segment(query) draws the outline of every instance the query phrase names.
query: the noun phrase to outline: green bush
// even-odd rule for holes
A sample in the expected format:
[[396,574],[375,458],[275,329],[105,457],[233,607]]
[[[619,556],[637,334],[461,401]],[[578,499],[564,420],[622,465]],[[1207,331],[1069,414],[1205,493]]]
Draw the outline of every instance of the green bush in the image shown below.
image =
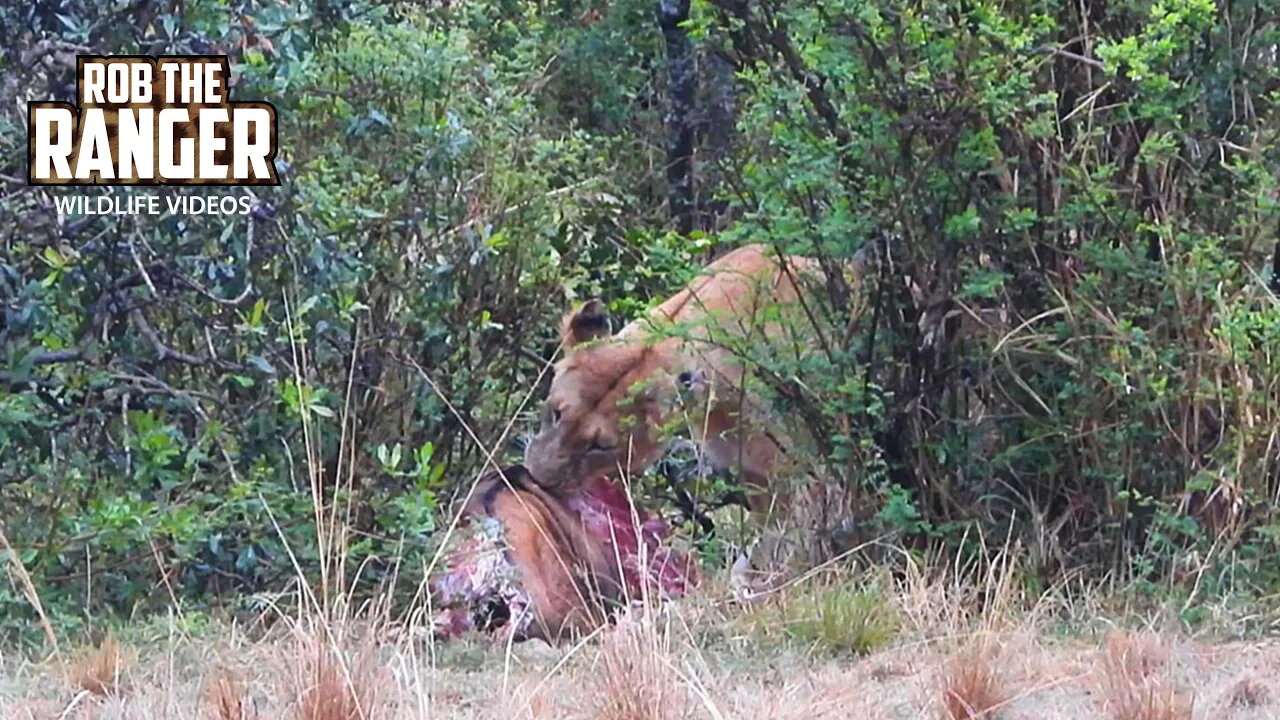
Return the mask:
[[833,655],[865,655],[884,648],[896,638],[901,626],[901,620],[897,610],[880,590],[873,586],[861,586],[849,580],[812,579],[799,585],[767,595],[754,607],[750,607],[741,618],[742,626],[752,638],[763,641],[784,641],[793,643],[809,651]]
[[[546,3],[504,0],[446,4],[221,2],[202,0],[123,21],[116,5],[71,0],[51,9],[1,6],[0,117],[0,523],[55,621],[72,626],[105,613],[131,613],[181,603],[257,607],[295,579],[286,543],[309,578],[324,567],[313,499],[352,525],[346,569],[364,592],[419,564],[435,543],[443,509],[488,456],[469,433],[514,460],[557,347],[556,321],[571,302],[598,295],[623,319],[680,287],[707,258],[747,240],[821,258],[831,271],[813,306],[817,340],[799,358],[742,346],[777,413],[808,428],[814,444],[809,475],[840,491],[817,533],[865,540],[893,530],[904,543],[958,546],[971,533],[1020,542],[1042,582],[1073,568],[1206,594],[1268,588],[1277,580],[1280,312],[1272,261],[1277,248],[1280,6],[1269,0],[1217,4],[1204,0],[1127,1],[1083,8],[1073,3],[696,1],[684,26],[700,68],[693,197],[703,230],[679,236],[667,185],[667,51],[649,0]],[[25,188],[25,101],[68,97],[76,51],[230,54],[240,97],[270,99],[280,108],[283,186],[254,191],[255,214],[231,217],[56,217],[49,188]],[[27,631],[35,615],[21,589],[0,585],[0,633]],[[869,245],[876,249],[865,289],[850,288],[835,267]],[[682,479],[656,478],[647,491],[673,496]]]
[[[589,128],[541,107],[543,73],[563,42],[599,48],[606,26],[579,33],[575,22],[520,29],[491,26],[486,17],[511,10],[498,5],[434,11],[381,4],[249,4],[231,16],[221,2],[188,5],[139,26],[145,45],[158,53],[230,52],[238,97],[270,99],[279,109],[282,187],[256,190],[252,216],[53,218],[49,194],[80,191],[24,189],[3,191],[0,272],[5,318],[0,334],[0,521],[54,618],[70,626],[102,613],[144,612],[171,604],[166,584],[188,605],[240,598],[240,606],[261,608],[260,594],[284,592],[296,578],[291,552],[307,577],[321,577],[330,549],[315,521],[330,514],[352,526],[344,566],[365,593],[400,573],[407,586],[434,549],[441,507],[480,470],[487,451],[470,440],[471,431],[509,461],[524,424],[507,433],[556,348],[555,318],[577,297],[649,295],[668,280],[620,273],[628,261],[644,257],[650,237],[622,223],[642,216],[627,208],[656,204],[645,196],[643,139],[617,127]],[[44,37],[90,43],[99,52],[138,52],[138,39],[93,3],[71,4],[58,17],[0,9],[18,30],[4,56],[4,88],[31,100],[60,96],[75,71],[74,50]],[[25,174],[22,103],[0,109],[0,164],[6,177]],[[33,627],[34,612],[21,592],[7,586],[0,593],[0,634]],[[608,67],[577,60],[578,72],[607,73]],[[662,238],[672,258],[688,254]]]
[[828,462],[820,472],[874,500],[881,511],[860,521],[868,538],[886,529],[956,541],[973,530],[1021,541],[1042,578],[1079,565],[1119,571],[1119,576],[1154,582],[1242,559],[1263,583],[1274,579],[1274,507],[1278,387],[1275,280],[1268,278],[1277,230],[1276,67],[1264,58],[1280,37],[1273,3],[1228,4],[1191,1],[1123,3],[1087,11],[1063,4],[1025,3],[708,3],[702,23],[726,28],[744,83],[741,170],[724,191],[742,217],[728,237],[766,239],[781,249],[839,260],[872,243],[881,259],[861,314],[831,273],[819,324],[826,337],[806,358],[771,363],[764,376],[783,410],[803,417]]
[[866,655],[885,647],[893,640],[899,630],[899,622],[896,612],[881,594],[840,586],[810,590],[788,604],[781,620],[788,636],[799,643],[828,652],[839,654]]

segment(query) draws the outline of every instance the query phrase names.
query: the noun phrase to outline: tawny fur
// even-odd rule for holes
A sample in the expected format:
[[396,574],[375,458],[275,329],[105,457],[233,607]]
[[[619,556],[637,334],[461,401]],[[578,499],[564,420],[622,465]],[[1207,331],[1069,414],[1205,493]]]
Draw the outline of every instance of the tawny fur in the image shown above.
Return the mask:
[[553,642],[591,632],[605,621],[607,606],[622,597],[620,574],[602,546],[589,540],[580,518],[559,499],[551,495],[514,469],[504,471],[505,478],[496,473],[478,486],[463,514],[492,516],[503,525],[509,556],[529,597],[534,616],[528,635],[517,640],[538,638]]
[[[751,493],[752,508],[761,512],[780,495],[771,481],[788,441],[744,385],[744,373],[737,357],[744,348],[775,347],[791,354],[808,352],[802,291],[816,276],[816,261],[797,257],[780,258],[761,245],[739,247],[709,265],[704,273],[649,314],[610,336],[603,305],[595,299],[565,317],[561,328],[567,353],[558,364],[543,412],[543,426],[526,451],[525,463],[541,484],[555,492],[598,475],[639,473],[659,459],[666,446],[661,428],[679,411],[693,438],[713,465],[737,470]],[[691,385],[701,404],[676,408],[675,397]]]

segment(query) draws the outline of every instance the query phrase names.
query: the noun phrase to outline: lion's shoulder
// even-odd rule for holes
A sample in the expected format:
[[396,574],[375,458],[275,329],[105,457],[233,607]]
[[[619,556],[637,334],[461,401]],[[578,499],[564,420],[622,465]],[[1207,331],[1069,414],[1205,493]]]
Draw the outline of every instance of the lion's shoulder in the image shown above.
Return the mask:
[[632,323],[619,334],[629,339],[639,338],[656,323],[670,322],[677,323],[693,321],[708,315],[738,315],[749,312],[771,302],[789,302],[795,299],[799,291],[800,278],[812,272],[817,263],[808,258],[781,255],[764,245],[754,244],[739,247],[709,263],[689,284],[662,303],[646,317]]

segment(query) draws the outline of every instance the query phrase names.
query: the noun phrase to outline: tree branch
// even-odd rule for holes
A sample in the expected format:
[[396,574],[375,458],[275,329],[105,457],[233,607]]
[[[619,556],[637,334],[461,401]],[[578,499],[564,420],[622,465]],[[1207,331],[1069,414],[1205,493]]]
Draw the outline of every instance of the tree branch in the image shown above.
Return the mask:
[[193,366],[216,366],[222,363],[215,358],[208,358],[193,355],[176,350],[166,345],[159,337],[140,310],[135,309],[131,311],[131,318],[139,330],[152,346],[156,353],[158,362],[170,360]]
[[84,359],[83,351],[79,348],[69,348],[55,351],[48,351],[35,353],[27,358],[27,361],[34,365],[44,365],[78,361]]
[[1272,276],[1270,282],[1270,289],[1275,295],[1280,295],[1280,239],[1278,239],[1275,244],[1272,263]]
[[678,232],[686,236],[693,230],[694,198],[693,156],[695,123],[694,114],[697,81],[692,43],[682,25],[689,18],[690,0],[658,0],[658,20],[666,46],[669,105],[666,121],[668,137],[666,170],[671,218]]

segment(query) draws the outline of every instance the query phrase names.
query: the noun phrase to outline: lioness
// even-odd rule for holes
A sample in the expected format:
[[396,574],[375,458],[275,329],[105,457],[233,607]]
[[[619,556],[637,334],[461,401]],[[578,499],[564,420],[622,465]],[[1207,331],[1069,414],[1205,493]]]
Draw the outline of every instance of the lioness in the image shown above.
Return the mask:
[[772,431],[759,400],[746,383],[742,357],[772,351],[794,354],[811,352],[812,343],[805,333],[813,321],[803,301],[804,289],[817,275],[817,262],[806,257],[779,257],[758,244],[736,249],[707,266],[704,273],[649,314],[631,323],[613,336],[603,303],[593,299],[562,319],[562,340],[567,353],[558,363],[542,413],[541,428],[525,451],[525,463],[537,480],[550,489],[603,474],[639,473],[659,459],[665,448],[661,430],[675,415],[680,390],[690,388],[701,401],[682,417],[711,465],[739,470],[752,510],[766,512],[777,494],[769,481],[788,442],[781,432]]

